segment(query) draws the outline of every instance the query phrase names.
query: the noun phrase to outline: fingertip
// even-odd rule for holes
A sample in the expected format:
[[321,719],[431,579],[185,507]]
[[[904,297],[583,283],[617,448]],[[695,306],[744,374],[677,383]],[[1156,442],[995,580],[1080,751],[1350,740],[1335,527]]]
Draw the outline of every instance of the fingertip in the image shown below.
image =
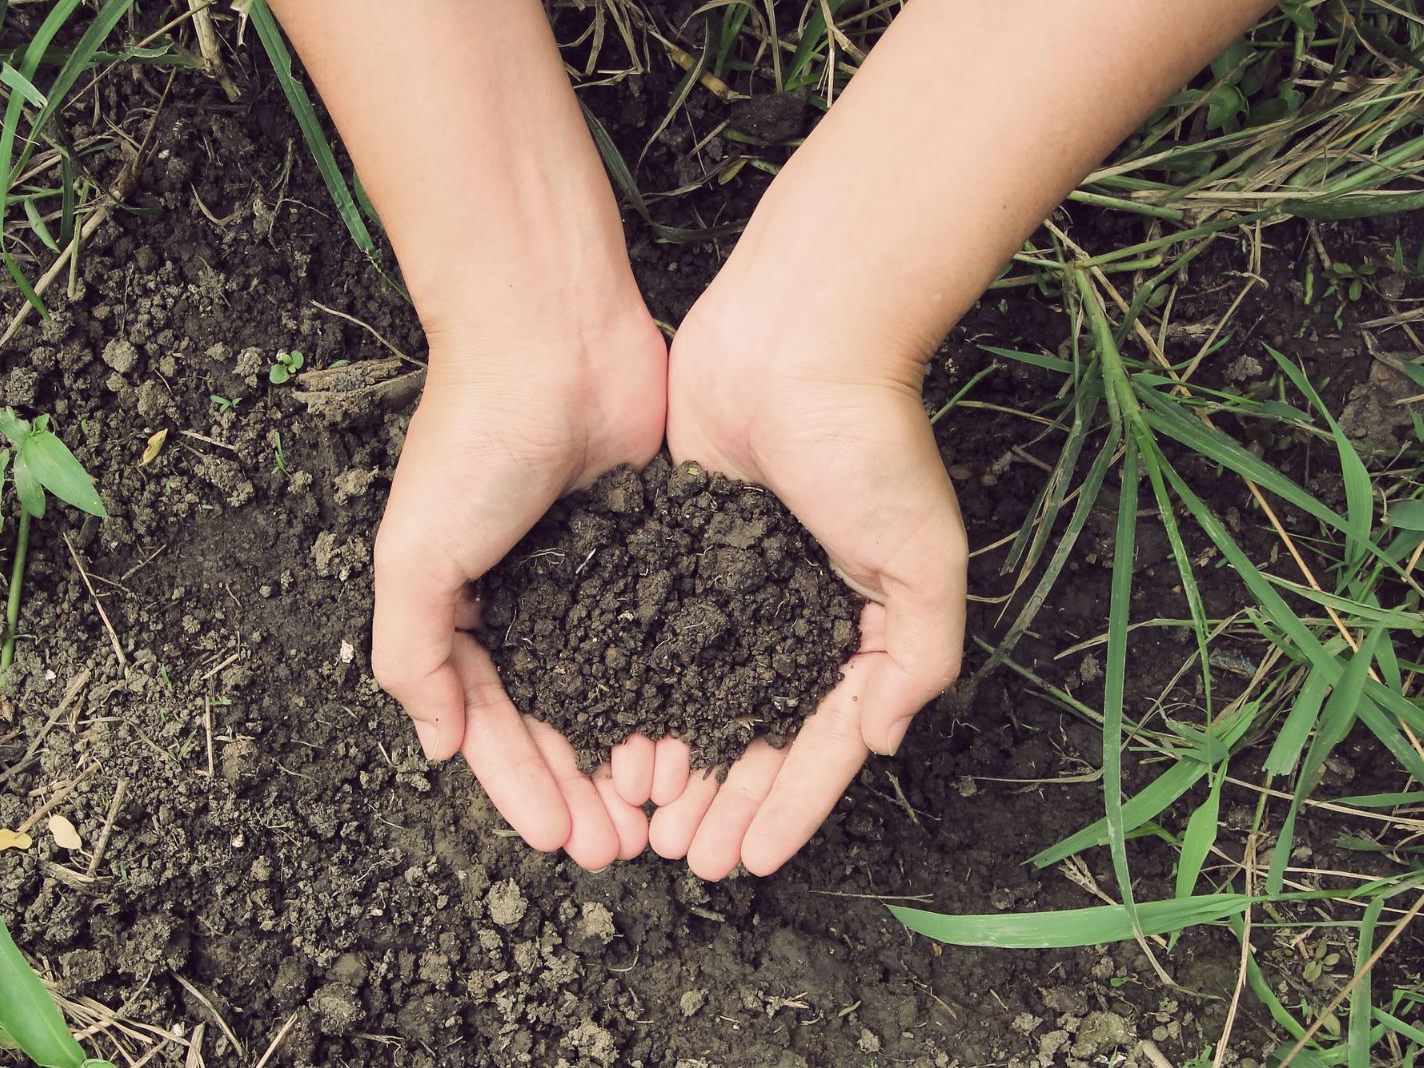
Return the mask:
[[617,790],[610,773],[605,769],[601,769],[593,777],[594,784],[603,801],[618,839],[618,860],[634,859],[644,851],[648,843],[648,821],[641,808],[624,800]]
[[775,846],[751,829],[742,843],[741,862],[744,868],[751,874],[758,877],[770,876],[780,869],[795,853],[786,851],[784,846]]
[[679,860],[686,856],[701,822],[716,795],[719,785],[714,771],[709,771],[689,777],[685,790],[673,801],[655,812],[649,826],[649,843],[655,852],[666,859]]
[[448,662],[412,692],[401,697],[403,706],[412,720],[419,744],[426,759],[437,762],[447,760],[459,752],[463,744],[466,725],[464,688],[454,665]]
[[612,785],[621,799],[629,805],[640,806],[649,801],[653,789],[656,747],[652,739],[640,734],[635,734],[612,748],[610,759]]
[[653,774],[650,797],[653,803],[661,807],[672,804],[681,796],[688,784],[690,773],[690,748],[685,742],[670,736],[666,736],[655,742]]

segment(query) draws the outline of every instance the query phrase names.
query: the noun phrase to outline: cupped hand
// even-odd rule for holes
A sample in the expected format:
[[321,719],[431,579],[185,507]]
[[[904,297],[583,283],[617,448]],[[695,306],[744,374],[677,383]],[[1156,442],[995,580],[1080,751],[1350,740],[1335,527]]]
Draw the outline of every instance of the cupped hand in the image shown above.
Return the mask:
[[[627,312],[574,332],[549,329],[432,333],[430,368],[424,394],[410,424],[375,547],[375,605],[372,658],[376,679],[406,708],[427,757],[441,761],[461,752],[503,818],[536,850],[564,849],[577,864],[595,870],[643,851],[647,840],[647,817],[615,789],[609,763],[590,775],[579,773],[571,746],[549,726],[520,715],[505,693],[489,655],[468,632],[479,623],[470,585],[501,559],[560,496],[625,461],[642,466],[663,442],[667,347],[640,301],[632,299]],[[620,782],[654,781],[654,747],[651,742],[619,760]],[[676,776],[679,760],[669,759],[662,777]]]
[[823,546],[843,579],[869,598],[861,616],[861,647],[845,667],[842,679],[783,751],[757,742],[729,770],[723,783],[696,772],[679,797],[652,817],[651,844],[662,856],[684,856],[701,878],[722,879],[741,861],[754,874],[768,874],[783,865],[818,829],[870,753],[894,754],[916,712],[951,684],[958,672],[964,632],[967,550],[962,518],[919,397],[919,362],[869,360],[844,348],[845,340],[801,334],[792,347],[771,347],[736,329],[737,315],[709,294],[684,323],[673,344],[669,373],[668,441],[675,461],[694,459],[715,470],[764,485],[774,491]]

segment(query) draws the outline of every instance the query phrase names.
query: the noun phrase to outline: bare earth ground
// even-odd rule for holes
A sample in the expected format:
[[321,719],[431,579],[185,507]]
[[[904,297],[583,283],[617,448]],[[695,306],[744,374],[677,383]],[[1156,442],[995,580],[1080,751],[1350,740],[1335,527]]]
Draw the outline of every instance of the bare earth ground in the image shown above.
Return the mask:
[[[207,1065],[252,1064],[288,1024],[272,1063],[342,1065],[912,1066],[1184,1063],[1218,1034],[1238,964],[1229,934],[1193,931],[1166,960],[1185,992],[1163,988],[1133,945],[1038,953],[947,949],[906,933],[871,895],[909,895],[947,912],[1079,907],[1097,900],[1057,870],[1033,871],[1025,858],[1097,817],[1100,736],[1002,669],[966,704],[948,698],[919,718],[899,758],[870,762],[823,832],[778,876],[707,885],[652,855],[593,876],[512,840],[463,766],[428,766],[399,712],[369,677],[370,544],[410,408],[373,405],[334,424],[308,414],[292,386],[270,386],[265,372],[278,349],[301,348],[311,368],[390,355],[368,332],[313,305],[314,300],[365,320],[415,358],[424,351],[414,315],[348,243],[269,76],[232,107],[205,83],[179,78],[158,119],[156,149],[131,204],[85,246],[77,301],[51,293],[52,322],[28,326],[0,358],[0,403],[46,410],[98,479],[114,517],[102,524],[60,511],[36,526],[11,722],[0,722],[0,826],[14,827],[83,774],[59,804],[92,851],[121,788],[110,837],[95,870],[40,832],[32,850],[0,853],[0,915],[67,994],[121,1010],[133,1033],[106,1025],[98,1047],[140,1054],[172,1030],[149,1064],[183,1064],[197,1024]],[[1337,403],[1371,377],[1351,323],[1389,310],[1373,292],[1348,309],[1343,329],[1301,303],[1304,226],[1266,230],[1265,279],[1234,317],[1235,337],[1202,373],[1218,376],[1265,340],[1301,359]],[[1020,525],[1054,447],[1020,416],[966,408],[937,424],[975,545],[987,545]],[[1092,705],[1101,698],[1100,654],[1055,655],[1102,630],[1112,535],[1111,500],[1015,659]],[[1028,287],[992,293],[943,346],[927,378],[927,409],[938,409],[986,362],[978,343],[1055,353],[1068,330],[1056,295]],[[630,214],[635,263],[656,317],[674,324],[715,269],[728,242],[663,246]],[[1248,250],[1225,240],[1192,267],[1174,321],[1212,324],[1236,293]],[[594,91],[586,98],[633,159],[674,75],[661,84]],[[1188,631],[1146,631],[1134,641],[1128,707],[1145,707],[1191,651]],[[1134,618],[1183,614],[1160,532],[1144,532]],[[974,399],[1032,411],[1059,387],[1055,376],[1010,364],[976,388]],[[748,168],[735,183],[692,200],[708,224],[744,216],[762,179]],[[144,123],[160,80],[123,74],[107,82],[105,112]],[[1256,526],[1239,483],[1187,466],[1249,546]],[[1137,223],[1074,210],[1072,234],[1096,251],[1136,239]],[[1332,248],[1381,259],[1399,222],[1321,233]],[[1171,852],[1145,839],[1132,845],[1142,899],[1169,887]],[[643,164],[650,188],[676,187],[681,131]],[[975,557],[971,589],[984,598],[1008,591],[1000,550]],[[1258,1055],[1269,1034],[1248,996],[1235,1048]],[[1314,457],[1289,442],[1267,442],[1268,458],[1309,479]],[[1211,615],[1239,605],[1239,587],[1222,575],[1206,584]],[[993,642],[1000,609],[982,601],[971,612],[971,635]],[[1301,984],[1294,948],[1265,950],[1285,964],[1275,981]],[[1348,959],[1307,994],[1322,1003],[1348,971]],[[1108,858],[1090,853],[1089,872],[1112,893]],[[138,464],[151,434],[170,431],[158,459]],[[1369,783],[1369,758],[1331,771]],[[1330,868],[1335,847],[1324,837],[1304,843]],[[1226,820],[1238,820],[1251,796],[1227,796]],[[1186,330],[1172,341],[1190,354],[1203,338]],[[95,608],[107,612],[121,658]],[[219,413],[213,394],[239,402]]]

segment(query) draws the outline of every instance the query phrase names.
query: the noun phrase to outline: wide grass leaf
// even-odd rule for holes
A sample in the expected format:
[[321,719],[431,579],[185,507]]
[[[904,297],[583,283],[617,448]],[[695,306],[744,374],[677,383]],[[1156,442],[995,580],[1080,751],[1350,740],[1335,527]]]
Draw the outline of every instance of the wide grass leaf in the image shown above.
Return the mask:
[[[887,906],[897,919],[913,931],[952,945],[1018,949],[1069,948],[1121,941],[1134,938],[1133,914],[1120,905],[1019,914],[951,915],[898,906]],[[1241,913],[1253,902],[1244,894],[1213,894],[1189,898],[1138,902],[1134,913],[1143,934],[1150,935],[1176,932],[1193,925],[1216,922]]]
[[43,1068],[77,1068],[86,1061],[84,1051],[71,1035],[55,1003],[24,958],[4,924],[0,922],[0,1025],[29,1057]]
[[68,448],[51,430],[36,430],[21,445],[18,459],[25,461],[38,482],[62,501],[100,518],[107,518],[107,512],[90,476]]

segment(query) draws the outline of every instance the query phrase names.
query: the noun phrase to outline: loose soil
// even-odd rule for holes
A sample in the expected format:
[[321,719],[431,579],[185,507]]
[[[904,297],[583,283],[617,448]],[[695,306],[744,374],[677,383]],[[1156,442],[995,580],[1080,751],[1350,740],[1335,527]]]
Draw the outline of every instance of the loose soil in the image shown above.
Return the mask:
[[[1163,960],[1183,989],[1164,988],[1134,944],[1025,954],[945,948],[907,934],[875,894],[960,913],[1082,907],[1113,891],[1111,862],[1089,850],[1082,873],[1034,869],[1024,859],[1100,816],[1101,735],[1042,690],[1002,668],[965,701],[947,698],[918,718],[897,758],[871,760],[811,843],[781,873],[708,885],[651,854],[593,876],[512,837],[466,769],[429,765],[406,721],[369,677],[370,544],[411,411],[397,394],[319,418],[265,374],[277,351],[298,347],[311,368],[390,355],[366,330],[314,303],[359,317],[413,357],[424,345],[414,314],[349,244],[269,71],[250,42],[234,56],[243,99],[230,106],[214,84],[181,73],[161,106],[153,155],[126,210],[115,213],[83,246],[76,295],[47,294],[52,319],[31,324],[0,354],[0,403],[54,414],[56,427],[97,477],[113,518],[100,524],[58,508],[34,528],[15,689],[0,724],[0,827],[30,824],[36,842],[0,854],[0,917],[69,999],[112,1008],[89,1041],[112,1057],[152,1055],[148,1065],[620,1065],[647,1068],[1182,1064],[1219,1034],[1236,981],[1237,952],[1229,934],[1190,931]],[[1216,385],[1263,341],[1303,361],[1337,407],[1381,390],[1357,326],[1421,294],[1386,266],[1397,235],[1410,250],[1424,240],[1418,219],[1389,219],[1366,228],[1286,224],[1266,229],[1260,263],[1233,238],[1218,241],[1183,273],[1167,338],[1169,356],[1185,360],[1210,336],[1250,271],[1268,283],[1251,288],[1199,376]],[[1006,361],[935,427],[974,544],[986,548],[1020,528],[1053,458],[1053,441],[1019,413],[1046,406],[1062,384],[1056,374]],[[1104,500],[1015,663],[1093,708],[1101,697],[1112,500]],[[981,344],[1055,353],[1068,325],[1056,292],[1032,286],[990,292],[932,361],[924,401],[937,411],[985,366]],[[90,168],[111,180],[123,160],[110,121],[139,144],[167,74],[120,67],[76,108],[68,132]],[[1349,934],[1335,927],[1256,934],[1266,972],[1288,1005],[1324,1004],[1350,976]],[[728,239],[660,244],[642,218],[625,218],[639,281],[660,320],[677,323],[730,248]],[[1187,631],[1143,626],[1132,633],[1126,703],[1200,716],[1200,695],[1173,680],[1194,650]],[[582,97],[635,161],[683,74],[653,48],[651,72]],[[728,106],[697,88],[637,172],[647,190],[685,185],[697,156],[691,151],[728,117]],[[1304,259],[1315,239],[1347,263],[1380,263],[1378,279],[1335,320],[1301,298]],[[733,182],[656,203],[661,223],[694,227],[745,218],[766,177],[746,166]],[[1000,599],[1014,590],[1002,546],[973,559],[966,672],[1005,626]],[[1184,471],[1260,561],[1275,547],[1238,480],[1183,460]],[[1180,618],[1187,613],[1161,538],[1144,535],[1133,588],[1133,619]],[[1329,446],[1275,432],[1254,443],[1331,503],[1342,500]],[[1300,862],[1321,869],[1388,870],[1381,854],[1346,853],[1336,840],[1350,825],[1314,815],[1296,836]],[[1147,223],[1077,207],[1059,220],[1091,253],[1147,236]],[[1336,752],[1324,789],[1397,789],[1358,733]],[[1139,900],[1170,893],[1174,852],[1152,838],[1130,843]],[[1189,530],[1209,614],[1226,617],[1245,601]],[[1228,785],[1222,799],[1224,849],[1239,850],[1257,795]],[[1264,647],[1240,637],[1212,682],[1229,699]],[[1232,1048],[1259,1059],[1271,1025],[1248,994]],[[44,830],[44,807],[78,827],[84,848],[63,850]],[[1197,791],[1158,819],[1179,834]],[[42,5],[13,6],[6,32],[20,33]],[[1307,981],[1300,953],[1340,954]],[[1246,386],[1269,390],[1269,370],[1240,366]],[[573,41],[586,14],[563,12],[560,35]],[[139,464],[153,433],[168,441],[153,463]],[[698,150],[717,156],[739,150],[718,135]],[[1128,789],[1154,772],[1129,757]],[[134,37],[156,28],[160,12],[143,10]],[[1380,334],[1383,348],[1407,348],[1399,332]]]
[[696,768],[734,761],[755,736],[782,746],[838,680],[841,668],[858,644],[859,599],[831,571],[824,552],[772,493],[713,474],[691,460],[674,466],[662,455],[641,473],[625,465],[600,478],[591,489],[560,501],[503,562],[480,582],[487,645],[516,707],[561,729],[588,771],[607,758],[608,750],[635,732],[655,739],[669,734],[689,742]]

